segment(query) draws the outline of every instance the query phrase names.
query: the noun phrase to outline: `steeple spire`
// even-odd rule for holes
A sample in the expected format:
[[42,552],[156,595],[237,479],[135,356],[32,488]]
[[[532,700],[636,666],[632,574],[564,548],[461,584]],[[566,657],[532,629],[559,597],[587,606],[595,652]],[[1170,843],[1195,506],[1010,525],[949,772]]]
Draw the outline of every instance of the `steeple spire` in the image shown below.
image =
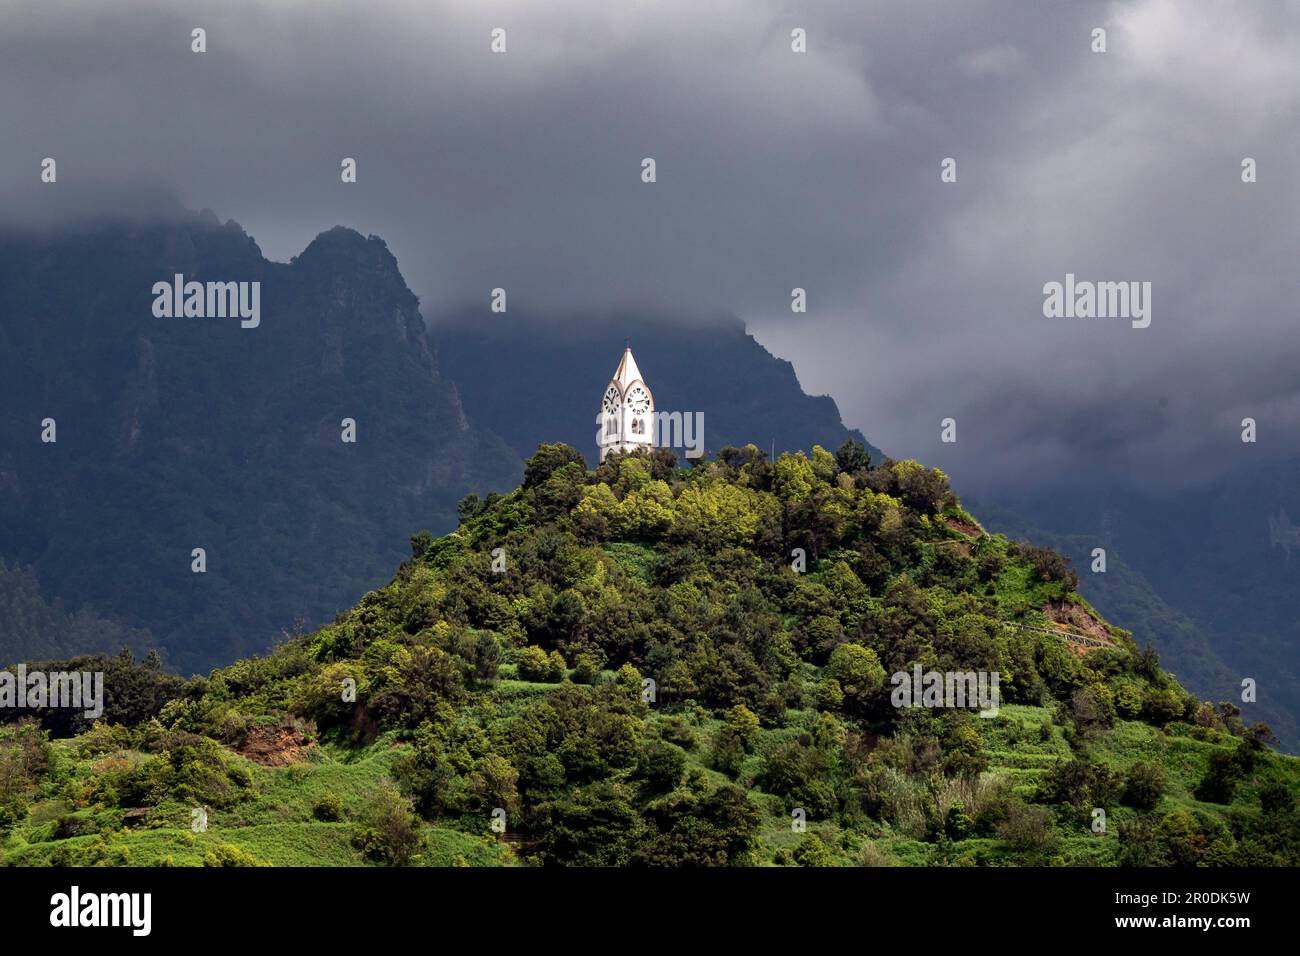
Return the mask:
[[629,345],[625,349],[613,379],[624,391],[633,383],[643,379]]
[[601,461],[612,452],[629,452],[635,450],[652,448],[654,440],[654,411],[653,396],[644,381],[632,352],[629,338],[613,377],[605,390],[598,419],[600,426],[598,441]]

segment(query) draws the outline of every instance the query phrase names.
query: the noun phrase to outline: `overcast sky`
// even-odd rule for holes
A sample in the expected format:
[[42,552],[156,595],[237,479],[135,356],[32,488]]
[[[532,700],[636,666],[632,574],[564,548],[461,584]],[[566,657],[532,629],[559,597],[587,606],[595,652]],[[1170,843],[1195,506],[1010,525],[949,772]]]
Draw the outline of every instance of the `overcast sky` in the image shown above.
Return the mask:
[[[492,287],[506,287],[512,310],[597,314],[630,307],[691,316],[738,314],[774,353],[793,360],[807,391],[834,395],[847,421],[889,451],[946,467],[965,489],[1026,476],[1125,472],[1152,481],[1300,449],[1300,259],[1300,4],[1259,0],[1090,2],[657,0],[653,2],[324,2],[88,3],[0,0],[0,216],[28,221],[123,201],[129,184],[170,189],[187,205],[240,221],[271,259],[290,259],[320,231],[339,223],[385,237],[429,317],[465,303],[485,306]],[[1070,272],[1082,280],[1152,282],[1151,327],[1136,330],[1124,319],[1045,319],[1042,286]],[[1260,446],[1240,444],[1242,417],[1260,420]],[[58,185],[38,183],[40,160],[58,159]],[[341,158],[357,158],[359,183],[340,183]],[[790,289],[807,289],[808,314],[790,313]],[[957,444],[940,444],[940,419],[957,419]],[[190,52],[190,30],[206,28],[208,53]],[[1241,182],[1242,158],[1258,160],[1258,183]],[[506,29],[507,53],[489,52],[492,28]],[[641,183],[642,158],[656,159],[658,183]],[[957,159],[957,183],[939,181],[944,157]],[[807,54],[790,51],[793,28],[807,30]],[[1107,30],[1107,53],[1092,52],[1092,28]]]

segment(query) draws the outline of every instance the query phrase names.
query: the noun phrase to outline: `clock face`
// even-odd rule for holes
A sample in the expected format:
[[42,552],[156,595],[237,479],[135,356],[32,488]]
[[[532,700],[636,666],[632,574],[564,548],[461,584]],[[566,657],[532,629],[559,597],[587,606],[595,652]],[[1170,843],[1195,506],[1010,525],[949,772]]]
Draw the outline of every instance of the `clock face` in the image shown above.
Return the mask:
[[634,386],[627,396],[626,404],[631,411],[637,415],[644,415],[649,410],[650,404],[650,398],[648,392],[639,384]]
[[602,404],[603,411],[608,415],[613,415],[619,410],[620,402],[620,396],[619,391],[615,386],[611,385],[607,390],[604,396]]

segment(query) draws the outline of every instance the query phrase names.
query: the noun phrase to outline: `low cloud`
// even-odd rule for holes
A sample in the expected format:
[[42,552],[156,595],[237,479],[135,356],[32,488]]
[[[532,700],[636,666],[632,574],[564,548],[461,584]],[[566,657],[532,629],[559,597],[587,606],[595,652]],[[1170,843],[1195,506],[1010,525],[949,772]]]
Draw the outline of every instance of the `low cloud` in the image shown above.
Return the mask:
[[[513,306],[540,314],[653,309],[676,315],[739,314],[776,353],[792,359],[809,390],[834,393],[847,420],[889,451],[935,462],[971,484],[1118,471],[1153,483],[1230,464],[1242,416],[1261,420],[1260,456],[1292,454],[1300,443],[1295,265],[1300,199],[1289,170],[1300,149],[1300,15],[1294,7],[1217,2],[1003,2],[792,5],[762,0],[641,4],[376,2],[364,5],[246,2],[188,6],[123,0],[110,6],[23,0],[6,4],[0,50],[0,207],[9,221],[49,222],[94,212],[152,209],[154,191],[241,222],[271,258],[287,259],[336,222],[384,236],[428,314],[482,302],[501,285]],[[1152,282],[1154,320],[1147,330],[1116,321],[1043,318],[1042,285],[1070,272],[1084,279]],[[40,161],[58,159],[58,184],[39,183]],[[791,288],[807,289],[809,313],[790,313]],[[939,421],[957,418],[958,443],[939,442]],[[357,159],[358,183],[339,182],[342,158]],[[190,52],[190,29],[206,28],[208,53]],[[658,183],[640,182],[641,159],[656,158]],[[1241,182],[1242,158],[1258,160],[1259,182]],[[790,30],[806,29],[808,53],[791,52]],[[489,52],[494,27],[507,30],[507,53]],[[939,181],[944,157],[957,160],[957,182]],[[1090,50],[1095,27],[1107,30],[1107,53]]]

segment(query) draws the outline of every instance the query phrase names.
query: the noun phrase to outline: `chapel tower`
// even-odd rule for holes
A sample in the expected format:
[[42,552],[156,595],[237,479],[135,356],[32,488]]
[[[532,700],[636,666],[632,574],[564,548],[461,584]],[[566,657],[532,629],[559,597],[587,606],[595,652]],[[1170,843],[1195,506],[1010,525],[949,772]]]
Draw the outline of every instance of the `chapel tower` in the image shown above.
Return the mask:
[[611,453],[653,449],[654,437],[654,409],[653,396],[642,378],[631,349],[626,347],[615,373],[604,393],[599,416],[600,428],[598,439],[601,462]]

